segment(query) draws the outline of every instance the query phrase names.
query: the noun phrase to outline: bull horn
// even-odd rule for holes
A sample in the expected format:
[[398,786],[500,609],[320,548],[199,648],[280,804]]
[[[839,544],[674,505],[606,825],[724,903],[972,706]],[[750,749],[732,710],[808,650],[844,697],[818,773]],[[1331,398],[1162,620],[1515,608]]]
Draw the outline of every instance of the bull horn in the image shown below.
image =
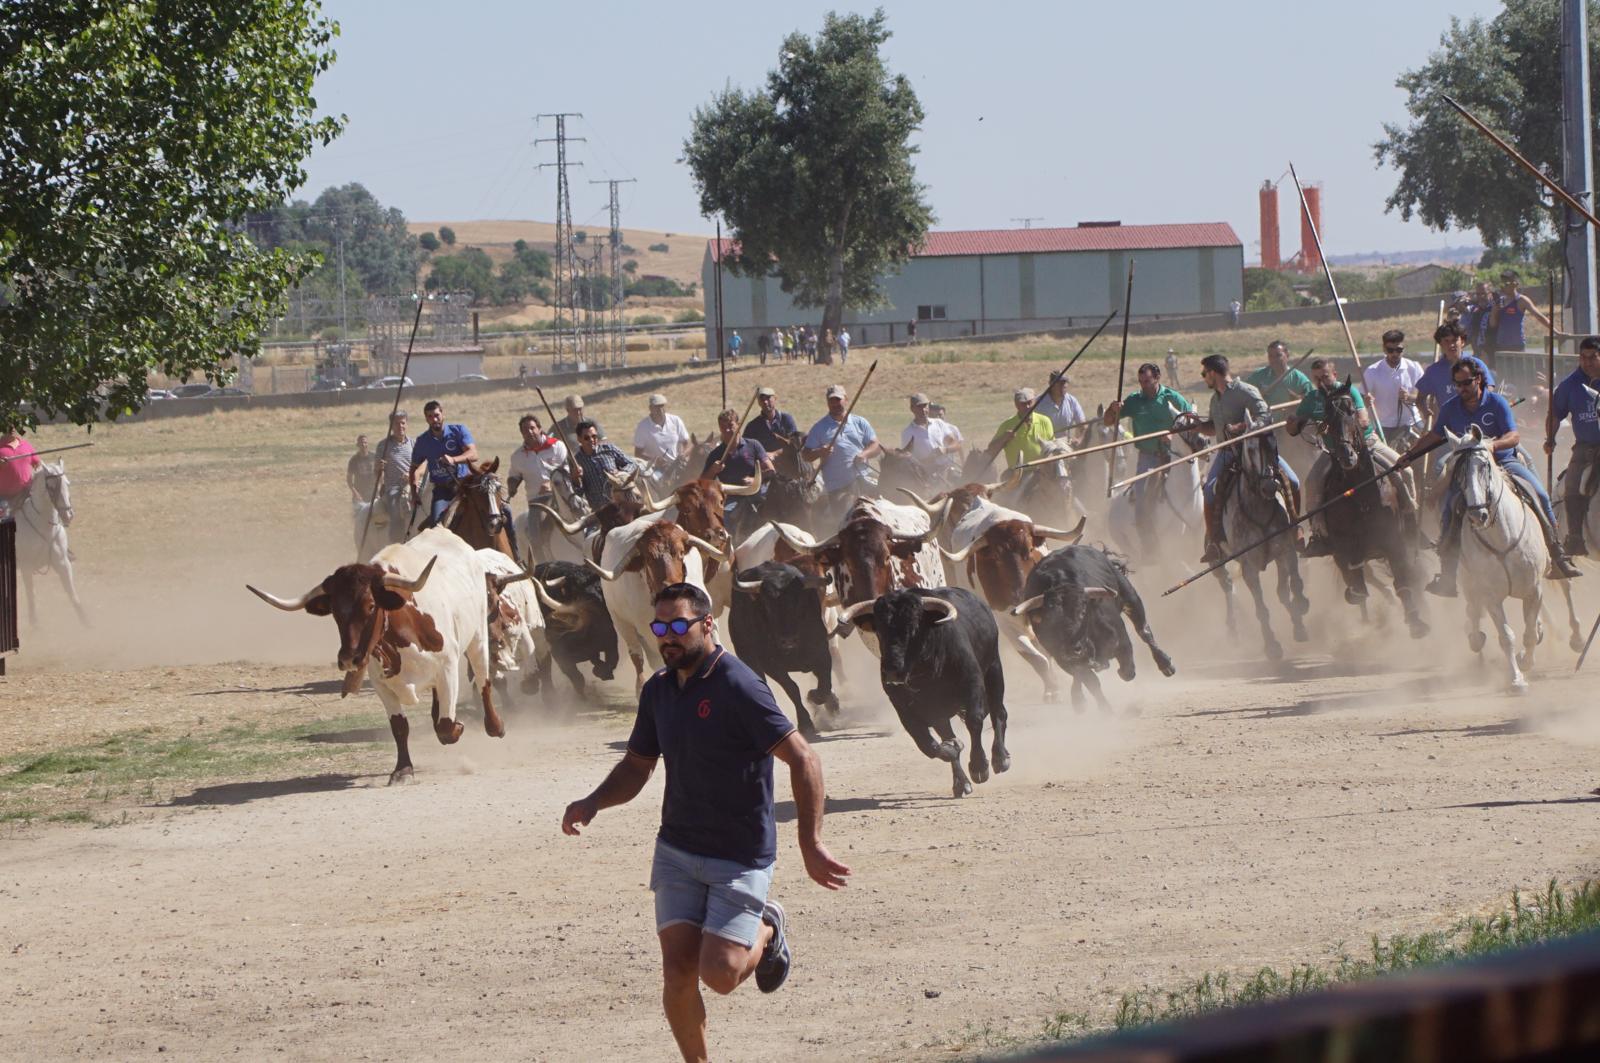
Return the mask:
[[492,576],[497,593],[503,591],[505,587],[513,583],[534,578],[531,572],[525,570],[515,574],[496,574]]
[[541,502],[535,502],[532,507],[541,510],[548,514],[558,525],[566,535],[577,535],[585,528],[585,521],[567,522],[551,507]]
[[630,479],[627,474],[619,474],[615,473],[610,470],[602,470],[610,483],[616,487],[623,487],[628,485]]
[[731,564],[733,560],[731,550],[720,549],[707,541],[685,532],[687,541],[690,546],[698,549],[715,559],[726,561]]
[[620,578],[621,572],[613,572],[607,570],[591,559],[585,558],[585,564],[599,574],[601,578],[609,582],[613,582]]
[[562,587],[567,577],[561,576],[543,582],[546,587],[553,590]]
[[942,497],[944,493],[938,494],[931,500],[925,500],[908,488],[900,487],[895,489],[912,499],[915,504],[930,516],[936,512],[934,503]]
[[974,550],[979,540],[975,539],[964,548],[958,551],[952,552],[944,549],[942,545],[938,545],[939,551],[945,559],[953,563],[960,563],[965,561],[970,553]]
[[1119,595],[1113,590],[1108,588],[1097,586],[1090,586],[1082,588],[1084,597],[1094,600],[1105,600],[1114,599]]
[[[540,604],[554,615],[578,614],[581,610],[575,605],[558,601],[549,594],[543,581],[536,578],[532,580],[536,598]],[[551,586],[555,585],[556,581],[552,581]]]
[[311,600],[324,592],[324,584],[320,583],[299,598],[292,600],[283,599],[258,589],[250,585],[246,584],[248,590],[267,603],[281,610],[288,611],[302,611]]
[[857,617],[865,613],[871,613],[876,603],[876,599],[874,598],[853,605],[844,610],[840,617],[841,622],[851,624],[855,623]]
[[1072,543],[1078,542],[1083,536],[1087,517],[1081,518],[1079,524],[1069,531],[1064,531],[1036,524],[1033,527],[1033,535],[1062,540]]
[[958,609],[953,603],[939,597],[922,597],[922,608],[926,611],[938,612],[943,614],[941,618],[934,623],[937,625],[947,623],[956,619],[959,615]]
[[454,517],[462,502],[462,495],[458,494],[451,501],[435,526],[449,530]]
[[661,512],[677,504],[679,492],[675,491],[666,499],[657,503],[650,491],[648,485],[648,481],[641,481],[639,487],[643,496],[643,511],[647,513]]
[[758,593],[764,584],[759,580],[751,581],[745,581],[736,579],[734,585],[737,590],[747,593]]
[[992,493],[1011,488],[1018,482],[1023,474],[1023,469],[1018,468],[1008,470],[1006,475],[999,481],[992,483],[987,483],[983,485],[988,492]]
[[770,526],[774,528],[782,541],[793,550],[803,553],[812,553],[822,547],[831,545],[836,538],[837,534],[823,543],[805,542],[796,538],[787,531],[783,525],[775,521],[769,521]]
[[1009,613],[1014,616],[1023,616],[1042,607],[1046,595],[1040,594],[1027,599],[1010,609]]
[[753,482],[748,485],[731,486],[724,485],[723,492],[726,497],[745,497],[757,495],[762,489],[762,471],[760,465],[757,465]]
[[946,522],[950,514],[953,504],[953,499],[947,497],[936,519],[932,521],[929,533],[931,535],[938,531]]
[[396,591],[408,592],[414,594],[421,591],[428,581],[437,559],[436,555],[431,558],[418,577],[414,579],[407,579],[396,573],[386,573],[383,578],[383,584],[385,588]]

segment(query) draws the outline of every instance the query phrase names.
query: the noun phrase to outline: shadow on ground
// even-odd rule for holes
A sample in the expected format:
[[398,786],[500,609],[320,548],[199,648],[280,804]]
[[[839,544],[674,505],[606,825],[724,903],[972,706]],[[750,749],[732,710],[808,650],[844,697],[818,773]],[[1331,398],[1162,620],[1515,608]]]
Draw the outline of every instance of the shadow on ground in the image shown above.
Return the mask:
[[336,792],[356,787],[364,780],[382,778],[376,775],[320,774],[289,779],[231,783],[197,788],[191,793],[160,804],[154,807],[178,807],[240,805],[254,801],[303,794]]

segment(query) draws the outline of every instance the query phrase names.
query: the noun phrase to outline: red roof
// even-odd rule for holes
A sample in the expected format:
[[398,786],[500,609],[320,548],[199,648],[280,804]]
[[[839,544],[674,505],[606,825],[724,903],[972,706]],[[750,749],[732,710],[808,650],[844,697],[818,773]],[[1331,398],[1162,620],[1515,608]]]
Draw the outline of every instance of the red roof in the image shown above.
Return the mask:
[[[1242,242],[1227,222],[1138,225],[1093,224],[1067,228],[967,230],[929,232],[925,243],[912,257],[933,257],[1093,251],[1121,251],[1213,247],[1242,247]],[[737,245],[730,238],[722,242],[731,252]],[[716,240],[707,242],[715,259],[717,255]]]

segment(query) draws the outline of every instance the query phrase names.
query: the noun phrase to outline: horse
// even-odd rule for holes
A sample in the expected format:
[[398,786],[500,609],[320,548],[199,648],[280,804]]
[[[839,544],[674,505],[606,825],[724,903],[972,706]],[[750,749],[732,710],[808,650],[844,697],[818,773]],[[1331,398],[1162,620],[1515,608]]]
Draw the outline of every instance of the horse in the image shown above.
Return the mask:
[[[1291,521],[1287,495],[1288,488],[1279,477],[1278,454],[1274,433],[1263,433],[1237,444],[1238,451],[1226,491],[1219,481],[1216,502],[1220,506],[1227,543],[1235,548],[1265,539],[1261,546],[1239,556],[1242,577],[1253,598],[1268,659],[1280,660],[1284,651],[1275,636],[1261,586],[1261,575],[1270,563],[1277,562],[1277,596],[1292,620],[1294,641],[1303,642],[1310,638],[1303,621],[1310,608],[1299,569],[1299,556],[1294,536],[1286,533]],[[1246,413],[1247,431],[1258,427],[1253,417]]]
[[[1449,453],[1440,464],[1440,476],[1460,497],[1460,583],[1466,601],[1468,644],[1474,653],[1481,653],[1487,638],[1480,625],[1486,611],[1493,623],[1509,669],[1509,692],[1522,694],[1529,689],[1524,670],[1530,667],[1536,645],[1542,640],[1542,582],[1549,563],[1548,551],[1533,503],[1512,487],[1510,474],[1498,466],[1477,425],[1460,437],[1444,429]],[[1523,650],[1518,655],[1504,603],[1507,597],[1521,601],[1523,613]],[[1567,601],[1573,648],[1581,648],[1582,637],[1567,581],[1560,581]]]
[[[1137,546],[1143,559],[1149,560],[1159,553],[1161,545],[1205,535],[1204,512],[1203,471],[1196,461],[1186,461],[1154,475],[1141,483],[1116,490],[1111,498],[1107,524],[1124,553],[1134,554]],[[1171,452],[1167,460],[1177,462],[1203,448],[1205,444],[1196,433],[1181,432],[1168,437]],[[1138,520],[1140,508],[1146,511],[1144,521]]]
[[[1107,484],[1119,482],[1130,474],[1126,447],[1119,447],[1105,452],[1076,459],[1071,464],[1071,476],[1084,499],[1097,506],[1108,497]],[[1119,422],[1112,425],[1104,425],[1104,403],[1089,421],[1081,449],[1116,441],[1128,435]]]
[[1050,440],[1041,444],[1040,458],[1058,457],[1060,460],[1032,466],[1021,471],[1020,475],[1012,475],[1008,469],[1004,478],[1005,485],[991,496],[997,504],[1024,512],[1038,523],[1058,527],[1069,527],[1088,515],[1075,493],[1070,461],[1071,447],[1062,440]]
[[[582,563],[583,552],[564,536],[555,534],[556,526],[543,510],[534,507],[515,516],[513,522],[517,540],[524,554],[526,567],[532,568],[536,563],[558,560]],[[564,511],[580,522],[592,512],[586,497],[574,488],[568,467],[563,466],[551,472],[551,506],[559,514]]]
[[507,531],[503,508],[507,502],[504,487],[498,475],[499,458],[469,466],[469,474],[456,482],[456,494],[438,523],[455,533],[474,549],[494,549],[516,559]]
[[1380,560],[1387,564],[1412,638],[1424,638],[1430,630],[1420,613],[1420,568],[1417,547],[1419,536],[1416,510],[1411,504],[1400,473],[1375,484],[1370,483],[1381,470],[1355,413],[1350,378],[1342,384],[1324,394],[1324,407],[1328,430],[1323,438],[1331,459],[1323,487],[1323,499],[1336,499],[1358,484],[1367,484],[1349,498],[1327,508],[1324,518],[1336,568],[1344,581],[1346,602],[1364,607],[1368,596],[1365,563]]
[[75,516],[64,462],[42,463],[35,472],[28,491],[14,515],[17,526],[17,561],[27,593],[30,624],[38,624],[33,581],[34,574],[54,569],[80,621],[87,626],[91,623],[76,589],[67,529]]
[[905,488],[923,495],[931,495],[955,486],[951,479],[953,471],[943,474],[930,469],[913,457],[908,449],[893,450],[885,449],[880,460],[878,492],[882,497],[893,499]]

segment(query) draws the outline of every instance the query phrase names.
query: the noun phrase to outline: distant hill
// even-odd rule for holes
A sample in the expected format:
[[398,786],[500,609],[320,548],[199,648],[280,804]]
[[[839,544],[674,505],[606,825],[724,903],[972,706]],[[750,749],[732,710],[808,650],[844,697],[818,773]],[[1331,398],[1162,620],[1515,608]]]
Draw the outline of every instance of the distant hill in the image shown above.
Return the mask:
[[[624,255],[638,261],[638,275],[657,275],[670,278],[684,285],[699,282],[708,236],[682,233],[665,233],[624,227],[622,241],[635,250]],[[470,245],[483,249],[497,265],[510,257],[515,240],[523,239],[536,248],[549,252],[554,250],[555,228],[553,223],[528,220],[496,220],[450,221],[409,221],[408,228],[412,234],[438,230],[442,225],[451,228],[456,234],[456,251]],[[591,256],[597,241],[604,243],[610,230],[603,225],[576,225],[577,230],[587,232],[587,241],[576,248],[580,255]],[[667,244],[667,252],[650,251],[651,245]],[[448,255],[452,249],[442,246],[435,255]]]
[[1478,246],[1463,246],[1409,251],[1380,251],[1328,256],[1329,264],[1342,267],[1361,267],[1418,265],[1434,262],[1449,265],[1475,265],[1482,257],[1485,248]]

